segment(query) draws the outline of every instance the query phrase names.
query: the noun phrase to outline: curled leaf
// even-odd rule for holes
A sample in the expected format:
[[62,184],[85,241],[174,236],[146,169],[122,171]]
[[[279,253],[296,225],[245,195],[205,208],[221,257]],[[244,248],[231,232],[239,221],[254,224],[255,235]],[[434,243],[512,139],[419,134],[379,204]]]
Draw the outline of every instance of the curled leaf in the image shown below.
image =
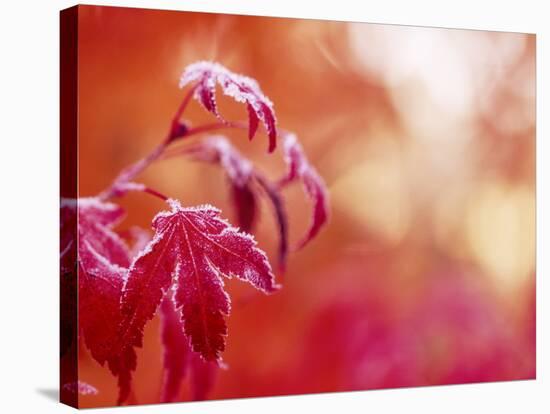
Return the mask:
[[324,182],[315,169],[309,162],[296,138],[295,134],[286,134],[284,137],[283,148],[285,160],[288,166],[288,170],[286,176],[281,179],[279,183],[279,187],[283,187],[296,180],[302,181],[306,193],[313,202],[312,222],[306,234],[297,245],[298,249],[302,248],[314,238],[328,219],[329,214],[328,199],[328,193]]
[[277,187],[261,175],[257,174],[256,179],[270,201],[274,212],[278,228],[279,234],[278,261],[281,270],[284,271],[286,267],[286,263],[288,252],[288,224],[287,215],[283,199]]
[[252,163],[233,147],[225,137],[221,136],[212,136],[187,150],[196,159],[202,161],[220,165],[226,173],[230,183],[231,189],[231,200],[236,212],[237,224],[240,229],[245,232],[250,232],[255,222],[258,208],[256,195],[253,185],[254,174]]
[[252,163],[239,152],[236,148],[232,146],[228,139],[219,135],[209,137],[204,141],[192,147],[187,149],[187,153],[193,155],[195,159],[218,164],[224,169],[231,184],[231,193],[233,205],[236,211],[238,227],[247,233],[252,230],[258,212],[258,194],[266,196],[272,205],[279,232],[279,240],[278,257],[280,266],[284,271],[288,249],[288,232],[287,217],[282,196],[278,190],[277,186],[272,183],[258,171],[254,169]]
[[245,232],[251,232],[254,226],[256,219],[258,207],[256,196],[250,185],[240,187],[235,185],[231,185],[231,199],[236,211],[236,218],[239,229]]
[[218,63],[199,61],[186,67],[180,79],[180,88],[192,83],[196,83],[193,97],[207,110],[223,120],[218,111],[215,99],[215,85],[220,84],[224,94],[233,98],[238,102],[246,103],[249,119],[249,139],[253,139],[258,127],[258,121],[262,122],[266,129],[269,139],[269,153],[275,149],[277,136],[276,119],[272,103],[263,93],[258,84],[254,79],[234,73]]

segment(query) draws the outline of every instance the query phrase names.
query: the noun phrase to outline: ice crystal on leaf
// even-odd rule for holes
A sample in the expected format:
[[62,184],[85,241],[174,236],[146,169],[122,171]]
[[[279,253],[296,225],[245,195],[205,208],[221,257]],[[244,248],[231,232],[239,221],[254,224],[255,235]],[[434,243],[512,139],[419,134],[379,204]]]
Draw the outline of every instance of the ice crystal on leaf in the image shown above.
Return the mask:
[[186,151],[195,159],[220,165],[225,171],[230,182],[231,192],[231,200],[236,213],[238,226],[243,231],[248,232],[252,231],[258,213],[258,199],[260,195],[266,196],[272,205],[279,232],[279,266],[284,269],[288,250],[287,241],[288,237],[287,216],[282,197],[275,184],[270,182],[264,175],[254,168],[253,164],[232,145],[226,137],[218,135],[210,137],[202,142],[191,147]]
[[306,234],[298,244],[297,249],[302,248],[314,238],[328,219],[329,211],[327,190],[323,180],[308,160],[304,153],[302,148],[297,139],[296,135],[288,133],[284,136],[283,149],[285,156],[285,160],[288,166],[287,174],[280,180],[279,186],[283,187],[296,180],[302,181],[305,191],[313,203],[313,218],[310,226]]
[[217,63],[201,61],[187,66],[180,79],[180,87],[182,88],[189,84],[196,83],[194,97],[206,110],[223,119],[219,113],[215,98],[215,90],[216,84],[220,85],[224,94],[233,98],[238,102],[246,103],[249,120],[249,140],[254,137],[260,120],[264,125],[269,138],[269,152],[273,151],[276,147],[277,132],[275,115],[272,102],[263,94],[258,84],[254,79],[234,73]]
[[79,301],[79,324],[86,344],[93,358],[101,364],[107,363],[112,373],[118,377],[120,391],[119,402],[125,401],[130,392],[131,372],[136,368],[136,357],[134,349],[121,343],[119,339],[119,324],[121,320],[120,303],[126,269],[130,262],[129,251],[123,240],[113,230],[114,225],[124,216],[124,212],[118,205],[104,202],[96,198],[83,198],[78,200],[78,231]]
[[225,137],[219,136],[213,136],[190,148],[188,151],[195,159],[202,161],[220,165],[226,173],[230,183],[231,195],[231,200],[236,212],[238,226],[242,231],[249,232],[251,231],[255,221],[258,207],[253,181],[254,177],[252,163],[236,150]]
[[194,351],[200,353],[205,360],[212,361],[219,360],[225,347],[226,326],[224,317],[230,313],[230,299],[224,290],[222,277],[236,277],[267,293],[276,290],[273,273],[264,253],[256,247],[256,243],[251,236],[240,232],[220,217],[220,210],[210,206],[183,208],[176,200],[167,200],[173,209],[158,214],[153,221],[154,237],[142,253],[135,258],[128,272],[122,300],[122,310],[124,317],[121,326],[124,341],[135,346],[141,346],[144,325],[155,313],[165,293],[171,285],[173,278],[175,285],[175,301],[180,312],[186,334],[190,339]]

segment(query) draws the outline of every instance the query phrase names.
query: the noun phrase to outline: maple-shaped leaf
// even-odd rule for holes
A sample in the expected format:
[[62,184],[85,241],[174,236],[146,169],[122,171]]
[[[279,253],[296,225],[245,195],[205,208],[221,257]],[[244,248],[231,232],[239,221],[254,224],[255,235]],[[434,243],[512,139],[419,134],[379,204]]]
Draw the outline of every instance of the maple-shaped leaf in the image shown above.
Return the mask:
[[122,310],[124,317],[121,326],[124,341],[129,344],[141,347],[144,324],[153,317],[173,278],[176,290],[175,300],[180,311],[185,331],[191,342],[193,351],[200,353],[205,360],[212,361],[218,360],[225,347],[226,325],[224,317],[230,312],[230,300],[223,288],[222,276],[235,277],[248,282],[266,294],[277,289],[272,271],[266,256],[256,245],[254,239],[246,233],[241,233],[220,217],[220,210],[210,206],[183,208],[177,200],[168,199],[171,210],[159,213],[153,220],[154,237],[142,253],[135,258],[128,272],[122,300]]
[[275,115],[272,103],[262,92],[258,84],[254,79],[234,73],[218,63],[203,61],[199,61],[186,67],[180,79],[180,88],[195,82],[194,98],[207,110],[223,120],[219,113],[215,98],[215,90],[216,84],[220,85],[224,94],[233,98],[238,102],[246,103],[249,120],[249,139],[253,138],[257,130],[259,121],[264,124],[269,138],[269,152],[273,151],[276,147],[277,132]]
[[285,160],[288,166],[287,175],[280,180],[279,186],[282,187],[296,180],[301,180],[303,184],[305,191],[313,203],[313,218],[310,226],[306,234],[298,244],[297,248],[300,249],[315,237],[328,219],[329,214],[328,199],[328,193],[324,182],[315,169],[309,162],[303,151],[295,135],[290,133],[284,135],[283,142],[283,148]]
[[164,372],[161,395],[161,402],[170,402],[177,401],[183,381],[186,376],[190,377],[192,400],[204,400],[213,385],[218,366],[216,363],[204,361],[198,353],[191,351],[189,339],[184,332],[184,327],[179,313],[171,295],[166,295],[161,305],[161,339],[164,351],[163,360]]
[[238,226],[242,231],[251,232],[256,219],[258,210],[258,194],[265,195],[272,205],[279,232],[279,265],[284,270],[288,248],[288,240],[287,217],[282,197],[276,186],[258,171],[254,169],[253,164],[234,147],[226,137],[219,135],[215,135],[191,147],[187,148],[185,153],[192,155],[195,159],[220,165],[225,171],[231,186],[231,200],[236,212]]
[[78,234],[79,298],[78,302],[79,314],[79,325],[84,337],[85,342],[93,358],[102,365],[106,363],[113,374],[117,376],[120,390],[118,403],[124,402],[130,393],[131,373],[136,368],[136,357],[134,349],[129,346],[122,346],[119,337],[119,327],[121,319],[120,304],[124,279],[130,260],[128,249],[123,241],[112,229],[125,214],[118,205],[104,202],[96,198],[82,198],[77,200],[78,206]]

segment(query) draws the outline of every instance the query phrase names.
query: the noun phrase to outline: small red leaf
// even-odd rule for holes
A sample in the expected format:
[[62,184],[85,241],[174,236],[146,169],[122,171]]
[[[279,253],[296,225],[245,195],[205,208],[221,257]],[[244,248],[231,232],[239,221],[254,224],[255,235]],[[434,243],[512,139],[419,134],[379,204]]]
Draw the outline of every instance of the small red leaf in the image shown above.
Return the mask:
[[112,228],[124,215],[123,209],[113,204],[106,203],[94,198],[78,200],[78,230],[79,296],[78,300],[79,314],[79,325],[84,337],[85,342],[93,358],[103,365],[107,362],[110,370],[119,380],[119,403],[124,402],[130,393],[131,373],[136,368],[136,355],[132,347],[121,346],[119,339],[120,303],[123,283],[129,261],[128,249]]
[[121,328],[130,344],[141,346],[144,325],[154,314],[174,275],[176,286],[175,301],[180,308],[186,334],[190,337],[193,351],[200,353],[207,360],[219,360],[225,345],[226,326],[224,316],[230,312],[229,298],[224,290],[221,276],[236,277],[267,293],[276,289],[271,268],[264,253],[258,249],[252,237],[244,233],[240,233],[219,217],[220,211],[212,207],[184,208],[175,200],[168,200],[173,210],[159,213],[153,221],[155,236],[143,252],[135,259],[128,272],[122,303],[124,318]]
[[205,73],[201,81],[199,82],[195,91],[195,97],[204,107],[208,111],[212,113],[217,116],[219,116],[215,99],[215,79],[209,73]]
[[198,353],[191,352],[190,364],[191,372],[191,398],[195,401],[205,400],[208,394],[214,386],[216,375],[219,369],[220,368],[216,362],[204,361]]
[[288,253],[288,222],[286,210],[282,196],[276,186],[259,174],[256,177],[257,181],[263,189],[268,198],[272,204],[279,232],[278,264],[281,270],[284,271],[286,267],[286,261]]
[[248,232],[252,230],[258,208],[252,180],[253,176],[253,170],[252,163],[234,148],[224,136],[211,136],[206,140],[188,149],[188,153],[192,154],[194,158],[203,161],[218,164],[224,169],[231,184],[231,198],[235,209],[238,227],[243,231]]
[[[130,262],[128,249],[124,242],[112,229],[122,218],[125,215],[123,209],[112,203],[103,202],[96,198],[78,198],[78,229],[79,239],[87,242],[99,256],[97,257],[102,257],[112,264],[126,268]],[[79,251],[82,246],[79,242]]]
[[238,102],[246,103],[249,116],[249,139],[254,138],[258,125],[258,120],[261,120],[265,127],[269,138],[269,153],[275,149],[277,135],[276,120],[272,102],[265,96],[254,79],[234,73],[217,63],[202,61],[187,66],[180,79],[180,88],[197,81],[194,98],[198,100],[207,110],[219,116],[215,103],[214,96],[216,82],[220,85],[224,94],[233,98]]
[[133,347],[124,347],[118,357],[109,360],[109,368],[113,374],[118,377],[119,395],[117,400],[117,404],[120,405],[128,399],[131,389],[132,372],[137,368],[137,357]]
[[313,213],[312,222],[309,229],[306,234],[298,244],[297,248],[299,249],[303,247],[316,236],[328,219],[329,212],[328,201],[328,193],[324,182],[315,169],[309,162],[306,157],[301,146],[298,142],[295,134],[288,134],[284,136],[283,149],[285,156],[285,160],[288,166],[288,171],[286,175],[279,183],[280,187],[284,186],[295,180],[300,179],[304,186],[305,191],[313,203]]
[[231,194],[234,207],[236,211],[238,225],[241,230],[247,232],[252,230],[258,212],[258,186],[253,184],[257,182],[264,191],[261,195],[266,195],[272,205],[279,232],[279,252],[278,257],[280,269],[284,270],[288,251],[288,234],[287,217],[282,197],[275,185],[253,168],[252,163],[241,154],[238,150],[234,148],[226,138],[218,135],[210,137],[206,140],[192,147],[187,149],[186,153],[191,154],[198,160],[219,164],[225,171],[231,183]]
[[258,116],[253,107],[249,104],[247,104],[247,108],[249,119],[249,131],[248,136],[250,141],[251,140],[253,139],[257,131],[259,124],[259,120]]
[[187,372],[188,362],[190,356],[189,341],[188,337],[185,335],[179,314],[176,310],[171,295],[166,295],[161,305],[161,339],[164,351],[163,356],[164,375],[162,384],[161,399],[162,402],[170,402],[177,401],[183,380]]
[[255,194],[252,190],[250,185],[240,186],[232,184],[231,187],[231,198],[236,211],[236,218],[239,229],[245,232],[251,232],[255,223],[257,212],[257,203]]
[[205,362],[199,354],[191,350],[188,337],[184,334],[184,327],[180,317],[180,313],[177,309],[172,297],[167,295],[161,304],[162,330],[161,337],[164,350],[163,364],[164,368],[164,375],[161,396],[161,401],[166,402],[177,401],[183,381],[188,371],[190,372],[191,392],[193,400],[204,400],[213,386],[218,366],[217,362]]

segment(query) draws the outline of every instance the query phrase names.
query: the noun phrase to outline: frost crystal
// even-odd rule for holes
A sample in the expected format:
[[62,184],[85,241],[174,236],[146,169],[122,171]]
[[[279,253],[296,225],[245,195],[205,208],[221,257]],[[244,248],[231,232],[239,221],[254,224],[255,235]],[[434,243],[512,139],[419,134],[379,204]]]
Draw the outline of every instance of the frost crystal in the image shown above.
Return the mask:
[[207,361],[219,360],[224,349],[227,330],[224,317],[230,313],[230,300],[223,288],[222,276],[234,276],[267,293],[274,291],[277,287],[266,255],[256,247],[256,243],[251,236],[239,232],[219,216],[220,210],[210,206],[183,208],[177,200],[169,199],[171,211],[158,213],[153,222],[155,236],[146,248],[134,261],[129,269],[122,300],[123,321],[120,328],[125,333],[124,340],[135,346],[141,346],[144,325],[154,314],[172,283],[172,274],[176,275],[175,301],[180,311],[186,335],[190,338],[193,351],[198,352]]
[[319,175],[315,169],[309,162],[303,151],[295,135],[289,133],[284,136],[283,149],[286,162],[288,166],[287,174],[279,181],[279,187],[285,186],[298,179],[302,181],[305,191],[313,203],[313,218],[309,229],[306,234],[298,244],[298,248],[301,248],[311,241],[318,233],[328,219],[329,214],[328,199],[328,192],[323,180]]
[[256,132],[259,119],[264,124],[269,138],[269,153],[275,149],[277,136],[276,119],[272,102],[263,93],[258,84],[254,79],[234,73],[217,63],[202,61],[187,66],[180,79],[180,89],[196,81],[194,98],[201,103],[206,110],[223,119],[218,111],[215,99],[215,87],[216,83],[221,86],[223,93],[241,103],[246,103],[249,117],[249,139],[253,138]]

